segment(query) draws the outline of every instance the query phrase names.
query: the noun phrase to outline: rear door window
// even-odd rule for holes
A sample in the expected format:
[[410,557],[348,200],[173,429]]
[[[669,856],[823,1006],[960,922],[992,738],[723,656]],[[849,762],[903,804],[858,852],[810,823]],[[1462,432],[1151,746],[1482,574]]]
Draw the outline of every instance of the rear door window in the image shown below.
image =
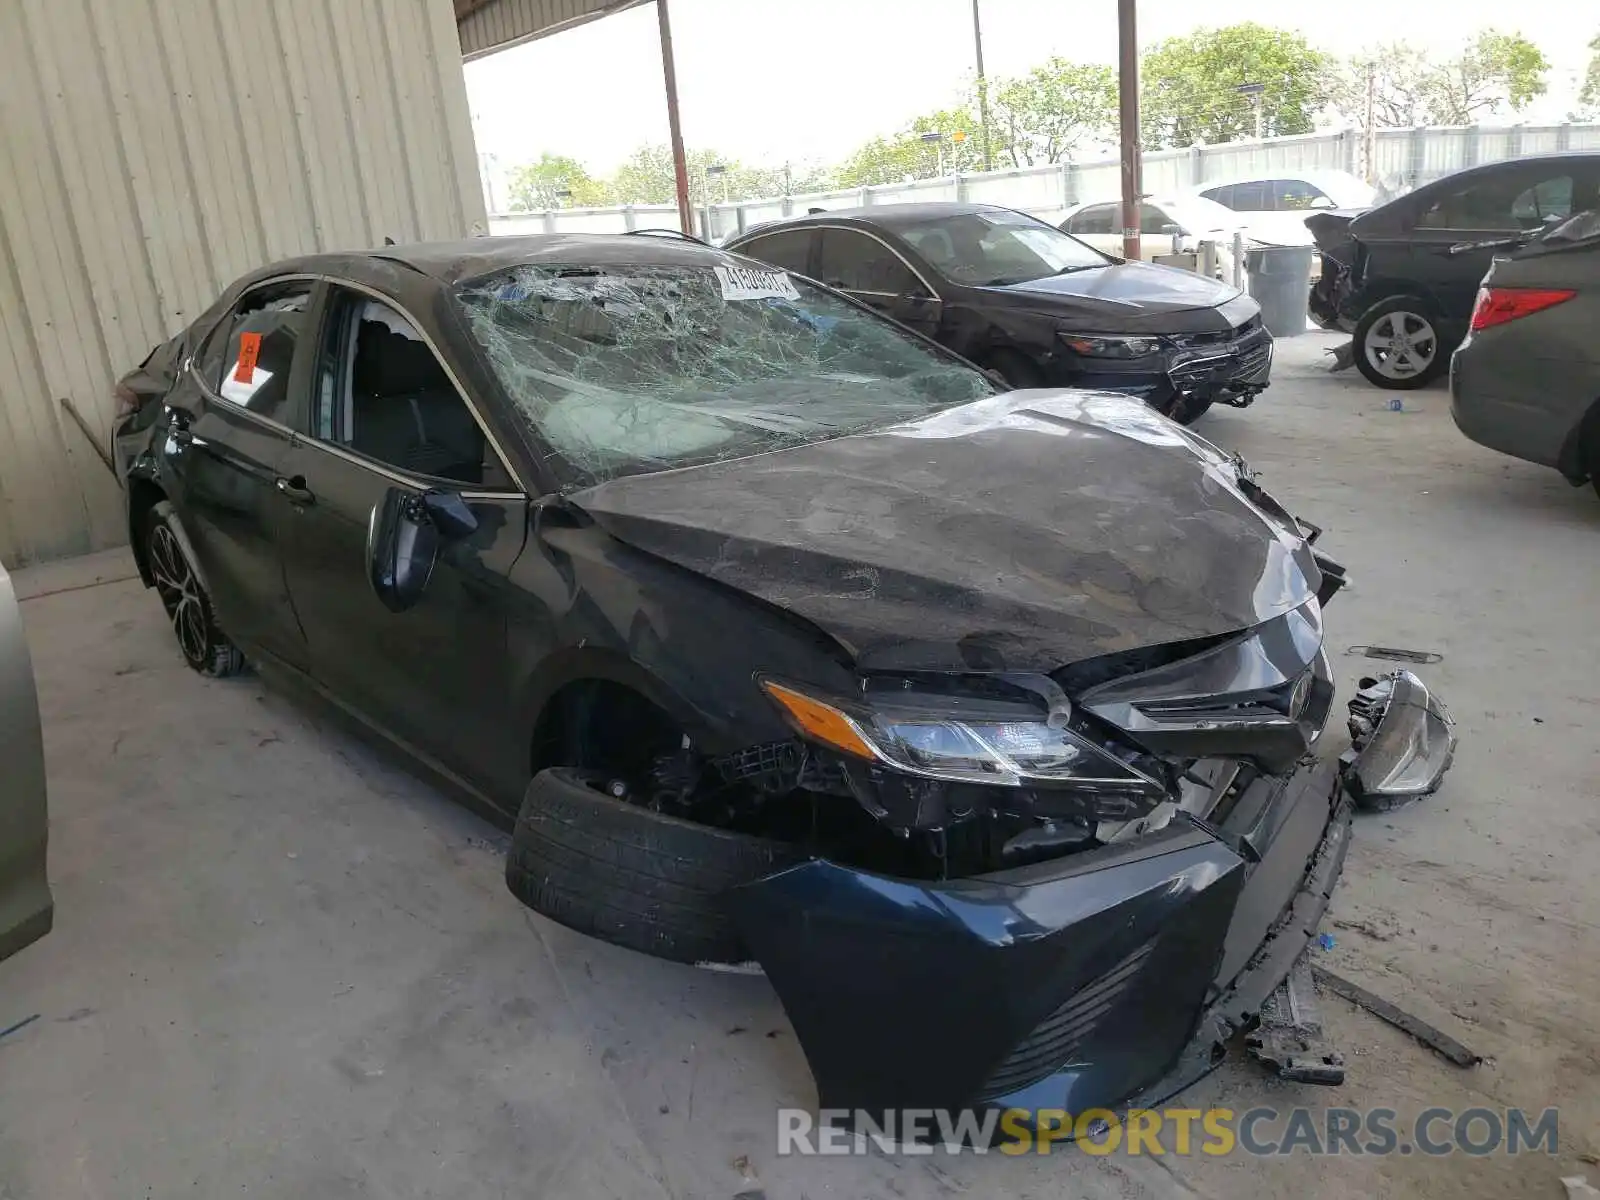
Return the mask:
[[1418,228],[1478,231],[1516,231],[1538,227],[1543,216],[1566,216],[1572,211],[1573,178],[1566,172],[1551,173],[1542,179],[1523,170],[1497,174],[1441,196],[1424,209],[1417,221]]
[[1309,209],[1315,207],[1333,207],[1333,203],[1323,191],[1305,180],[1293,179],[1278,179],[1269,182],[1270,206],[1273,211],[1292,211]]
[[204,347],[199,367],[208,385],[224,399],[263,416],[281,419],[290,394],[289,381],[294,355],[304,335],[312,284],[306,281],[277,285],[267,285],[247,293]]
[[1092,206],[1081,211],[1070,219],[1066,232],[1078,235],[1108,235],[1113,233],[1113,216],[1114,206],[1106,204]]
[[1234,202],[1235,190],[1234,185],[1224,185],[1206,190],[1200,193],[1205,198],[1231,209],[1237,210],[1239,206]]

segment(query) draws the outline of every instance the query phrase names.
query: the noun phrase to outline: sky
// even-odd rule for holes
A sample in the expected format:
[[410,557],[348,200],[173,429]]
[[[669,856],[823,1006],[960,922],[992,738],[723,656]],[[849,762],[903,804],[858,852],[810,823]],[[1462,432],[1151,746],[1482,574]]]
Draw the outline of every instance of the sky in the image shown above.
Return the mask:
[[[974,72],[971,0],[670,0],[684,140],[751,165],[838,161],[871,136],[891,133],[917,114],[947,106]],[[501,170],[549,152],[574,156],[596,174],[606,174],[640,144],[668,140],[655,8],[649,4],[465,65],[479,153],[496,155]],[[1432,0],[1406,7],[1393,0],[1220,0],[1198,21],[1195,0],[1139,0],[1140,45],[1189,32],[1202,23],[1215,26],[1250,20],[1300,32],[1313,44],[1337,54],[1352,54],[1375,42],[1404,40],[1446,56],[1484,27],[1519,32],[1503,0]],[[992,78],[1023,73],[1054,54],[1074,61],[1115,63],[1117,42],[1115,0],[980,0],[986,73]],[[1534,7],[1520,32],[1539,44],[1552,64],[1549,96],[1526,111],[1529,120],[1558,120],[1571,106],[1594,28],[1577,30]]]

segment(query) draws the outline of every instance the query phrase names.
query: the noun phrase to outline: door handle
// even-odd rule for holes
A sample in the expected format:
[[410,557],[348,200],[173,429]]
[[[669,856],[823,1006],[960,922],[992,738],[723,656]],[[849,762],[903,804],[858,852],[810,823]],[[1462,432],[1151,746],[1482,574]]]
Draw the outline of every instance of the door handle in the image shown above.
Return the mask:
[[279,477],[275,478],[275,488],[293,504],[306,505],[314,503],[316,496],[307,488],[304,476],[297,475],[291,478]]

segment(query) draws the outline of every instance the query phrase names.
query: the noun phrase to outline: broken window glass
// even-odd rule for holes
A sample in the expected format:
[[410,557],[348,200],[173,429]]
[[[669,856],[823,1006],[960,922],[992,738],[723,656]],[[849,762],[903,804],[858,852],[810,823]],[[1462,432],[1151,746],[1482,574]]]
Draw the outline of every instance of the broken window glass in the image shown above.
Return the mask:
[[994,394],[995,388],[982,373],[880,318],[786,272],[746,267],[731,260],[724,265],[523,265],[469,282],[458,292],[468,327],[517,411],[560,460],[552,464],[568,486],[584,486],[610,478],[774,450],[889,426]]

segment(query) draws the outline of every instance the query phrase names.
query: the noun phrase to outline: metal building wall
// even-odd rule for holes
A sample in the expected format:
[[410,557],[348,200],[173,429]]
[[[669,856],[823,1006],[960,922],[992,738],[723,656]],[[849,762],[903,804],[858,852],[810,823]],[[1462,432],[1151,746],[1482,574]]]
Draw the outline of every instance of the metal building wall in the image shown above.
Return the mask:
[[125,540],[117,487],[84,436],[60,408],[63,396],[84,414],[102,445],[109,435],[112,382],[205,308],[228,281],[261,264],[300,253],[486,232],[452,0],[0,0],[0,560],[9,566],[99,549]]

